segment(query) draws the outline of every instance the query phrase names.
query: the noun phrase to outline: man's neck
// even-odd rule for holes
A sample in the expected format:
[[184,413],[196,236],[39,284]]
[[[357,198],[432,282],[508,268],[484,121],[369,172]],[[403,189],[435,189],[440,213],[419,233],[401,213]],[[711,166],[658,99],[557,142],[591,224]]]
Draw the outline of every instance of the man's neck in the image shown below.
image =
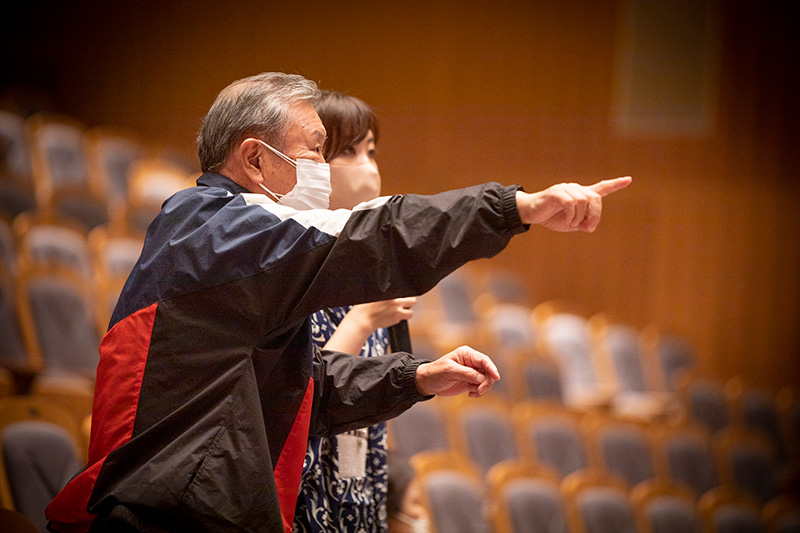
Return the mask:
[[248,178],[244,172],[240,171],[237,172],[236,166],[229,163],[226,163],[218,169],[215,172],[224,176],[243,188],[253,193],[261,193],[262,191],[253,184]]

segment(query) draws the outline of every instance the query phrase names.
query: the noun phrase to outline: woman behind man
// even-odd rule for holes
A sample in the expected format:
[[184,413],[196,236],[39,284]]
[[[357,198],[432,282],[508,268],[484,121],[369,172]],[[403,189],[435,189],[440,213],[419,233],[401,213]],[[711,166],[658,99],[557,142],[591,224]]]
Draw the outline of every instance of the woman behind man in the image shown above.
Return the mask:
[[[304,465],[293,530],[301,532],[351,531],[356,532],[387,531],[387,489],[386,422],[330,438],[310,437]],[[375,156],[378,133],[377,120],[368,106],[361,100],[338,92],[325,91],[316,109],[328,133],[323,154],[331,169],[330,209],[350,209],[362,202],[374,199],[380,195],[381,181]],[[328,349],[368,357],[378,356],[388,352],[388,336],[385,328],[412,317],[415,298],[399,298],[394,300],[323,310],[312,316],[312,333],[315,343]]]

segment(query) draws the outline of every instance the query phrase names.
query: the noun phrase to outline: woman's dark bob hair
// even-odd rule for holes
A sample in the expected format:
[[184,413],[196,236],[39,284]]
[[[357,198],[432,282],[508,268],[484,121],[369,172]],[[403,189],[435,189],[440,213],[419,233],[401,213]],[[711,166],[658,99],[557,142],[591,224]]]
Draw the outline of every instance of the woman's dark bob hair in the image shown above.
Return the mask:
[[368,105],[358,98],[334,91],[322,91],[322,95],[315,108],[326,129],[327,137],[323,152],[326,161],[330,161],[343,154],[347,149],[356,145],[364,139],[370,130],[374,135],[376,144],[378,139],[378,125],[376,117]]

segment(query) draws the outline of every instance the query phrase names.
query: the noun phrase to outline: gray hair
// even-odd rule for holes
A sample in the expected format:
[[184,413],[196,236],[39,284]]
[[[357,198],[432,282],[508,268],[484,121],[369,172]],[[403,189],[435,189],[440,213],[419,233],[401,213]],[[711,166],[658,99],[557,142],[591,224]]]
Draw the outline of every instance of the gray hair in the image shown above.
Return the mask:
[[205,116],[197,137],[198,154],[203,172],[213,171],[223,165],[236,142],[245,134],[257,136],[264,139],[279,150],[283,150],[283,139],[289,127],[289,106],[301,101],[309,101],[313,106],[320,99],[320,91],[315,83],[299,75],[294,75],[277,72],[268,72],[237,80],[221,91]]

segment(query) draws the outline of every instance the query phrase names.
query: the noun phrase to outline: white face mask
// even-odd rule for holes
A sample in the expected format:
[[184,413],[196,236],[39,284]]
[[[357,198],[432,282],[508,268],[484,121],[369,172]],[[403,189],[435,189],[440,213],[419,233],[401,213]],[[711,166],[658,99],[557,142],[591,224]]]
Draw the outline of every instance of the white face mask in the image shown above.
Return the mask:
[[277,199],[277,203],[299,210],[318,209],[328,209],[331,191],[330,172],[330,166],[326,163],[321,163],[308,159],[301,159],[293,160],[263,141],[256,139],[261,143],[290,164],[296,168],[296,184],[292,190],[283,195],[274,193],[261,183],[258,185],[271,196]]
[[415,519],[401,512],[397,512],[393,516],[398,520],[404,523],[410,527],[413,533],[430,533],[431,529],[429,519],[424,517]]

